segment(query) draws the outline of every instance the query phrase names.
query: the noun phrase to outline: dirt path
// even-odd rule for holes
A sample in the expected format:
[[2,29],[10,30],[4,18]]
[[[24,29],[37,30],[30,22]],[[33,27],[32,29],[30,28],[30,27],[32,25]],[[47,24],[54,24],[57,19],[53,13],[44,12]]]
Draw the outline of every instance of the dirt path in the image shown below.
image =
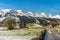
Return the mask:
[[0,40],[32,40],[30,39],[34,37],[30,36],[0,36]]

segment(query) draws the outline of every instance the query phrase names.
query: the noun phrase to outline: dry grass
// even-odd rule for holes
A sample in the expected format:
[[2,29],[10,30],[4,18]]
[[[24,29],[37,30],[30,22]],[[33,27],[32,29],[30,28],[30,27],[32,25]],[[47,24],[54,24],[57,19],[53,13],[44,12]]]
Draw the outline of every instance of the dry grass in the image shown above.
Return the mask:
[[4,30],[0,31],[0,35],[11,35],[22,36],[36,36],[41,33],[42,30],[43,32],[43,28],[39,27],[35,28],[28,28],[30,29],[26,28],[13,30]]

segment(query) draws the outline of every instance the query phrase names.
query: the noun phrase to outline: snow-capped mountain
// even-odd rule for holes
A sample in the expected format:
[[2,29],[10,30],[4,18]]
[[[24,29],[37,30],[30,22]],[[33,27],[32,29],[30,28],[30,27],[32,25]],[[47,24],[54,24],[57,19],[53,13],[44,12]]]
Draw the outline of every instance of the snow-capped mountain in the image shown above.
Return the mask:
[[21,16],[26,15],[21,11],[23,10],[16,10],[16,14]]
[[40,17],[39,13],[36,12],[34,15],[34,17]]
[[21,10],[17,10],[7,9],[1,9],[0,12],[0,17],[5,17],[9,14],[17,16],[18,15],[22,16],[26,16],[37,17],[43,17],[47,18],[45,17],[52,18],[56,18],[60,19],[60,15],[54,15],[50,14],[48,17],[45,12],[37,13],[39,12],[34,13],[34,14],[31,12],[30,11],[25,13]]
[[2,9],[1,11],[0,9],[0,13],[1,17],[4,17],[8,15],[6,14],[16,14],[16,11],[11,9]]
[[50,14],[49,17],[50,18],[56,18],[60,19],[60,15],[54,15]]
[[24,14],[26,15],[24,16],[32,16],[33,18],[33,13],[32,12],[28,12]]
[[47,17],[47,15],[43,12],[41,12],[40,15],[40,17]]

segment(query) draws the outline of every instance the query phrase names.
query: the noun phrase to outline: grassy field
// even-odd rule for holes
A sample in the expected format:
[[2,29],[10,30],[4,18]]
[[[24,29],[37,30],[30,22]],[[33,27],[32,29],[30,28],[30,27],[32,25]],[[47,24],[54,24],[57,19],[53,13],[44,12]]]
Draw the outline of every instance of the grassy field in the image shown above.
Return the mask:
[[34,29],[30,28],[31,29],[26,28],[13,30],[8,30],[0,31],[0,35],[15,35],[20,36],[18,35],[23,36],[36,36],[41,33],[41,30],[42,32],[43,28],[38,27],[40,28],[32,28]]
[[4,28],[4,29],[0,31],[0,35],[11,35],[24,36],[38,36],[41,32],[42,30],[43,32],[43,28],[40,26],[36,24],[33,23],[29,24],[31,23],[27,24],[27,26],[25,26],[29,28],[22,28],[13,30],[4,30],[7,28]]
[[[2,31],[1,29],[0,31],[0,35],[8,35],[6,36],[10,35],[23,36],[37,36],[41,34],[41,33],[44,29],[45,28],[40,25],[32,23],[29,23],[29,25],[28,23],[26,27],[29,27],[27,28],[23,28],[11,30],[5,30],[7,29],[3,27]],[[55,27],[57,28],[53,28],[56,30],[60,31],[60,27]],[[44,27],[47,28],[49,31],[49,28],[48,27]]]

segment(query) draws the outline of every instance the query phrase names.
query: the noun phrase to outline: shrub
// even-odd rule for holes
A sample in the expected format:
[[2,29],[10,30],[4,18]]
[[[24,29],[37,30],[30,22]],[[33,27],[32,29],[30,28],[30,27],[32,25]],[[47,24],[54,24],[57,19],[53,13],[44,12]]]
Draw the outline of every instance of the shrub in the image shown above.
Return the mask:
[[14,27],[16,26],[16,21],[10,17],[8,17],[6,23],[6,25],[10,31],[11,30],[15,28]]

